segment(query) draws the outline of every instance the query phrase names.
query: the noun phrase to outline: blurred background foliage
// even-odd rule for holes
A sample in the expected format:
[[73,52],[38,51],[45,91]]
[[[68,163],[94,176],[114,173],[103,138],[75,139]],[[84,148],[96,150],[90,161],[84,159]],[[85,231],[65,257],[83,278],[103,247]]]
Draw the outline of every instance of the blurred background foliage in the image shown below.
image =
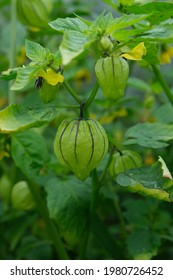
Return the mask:
[[[128,192],[115,181],[107,181],[102,189],[96,216],[93,225],[86,256],[89,259],[173,259],[173,208],[172,203],[165,202]],[[49,124],[28,132],[25,136],[25,141],[31,137],[36,143],[40,143],[44,156],[40,157],[37,152],[31,151],[36,160],[31,163],[36,166],[37,178],[40,171],[38,183],[41,187],[41,192],[44,199],[48,198],[48,206],[51,216],[60,228],[60,232],[71,259],[79,258],[81,236],[86,225],[86,218],[89,205],[90,185],[90,178],[86,183],[87,192],[82,193],[80,184],[76,179],[69,177],[70,182],[62,183],[62,179],[65,175],[69,175],[69,171],[57,163],[53,151],[53,141],[57,128],[64,118],[76,116],[76,110],[62,109],[57,112],[56,117]],[[20,165],[28,163],[23,161],[22,156],[19,151],[21,158],[20,164],[16,167],[16,161],[11,155],[11,150],[15,148],[15,141],[22,139],[22,132],[13,139],[12,148],[9,134],[0,134],[0,259],[57,259],[55,248],[49,238],[44,220],[34,206],[29,209],[20,209],[13,200],[14,196],[14,184],[20,181],[28,181],[28,176],[33,176],[32,172],[26,175],[20,169]],[[118,148],[123,148],[122,142],[127,129],[135,124],[147,122],[152,123],[158,122],[168,124],[173,124],[172,114],[173,110],[167,100],[159,83],[156,79],[150,67],[138,62],[130,62],[130,76],[126,90],[125,97],[115,104],[104,98],[100,89],[90,109],[90,116],[100,121],[108,133],[114,138]],[[37,42],[55,52],[59,46],[62,39],[62,33],[58,34],[46,24],[42,26],[32,26],[25,24],[17,17],[17,37],[14,61],[16,67],[28,64],[25,52],[25,38]],[[52,7],[48,15],[48,22],[52,21],[59,17],[73,17],[74,13],[87,19],[93,19],[105,9],[112,12],[114,16],[119,16],[123,5],[134,1],[111,1],[117,5],[117,10],[113,9],[104,1],[52,0]],[[98,54],[93,46],[87,55],[83,54],[65,67],[65,77],[82,97],[86,96],[95,82],[94,67]],[[0,72],[9,69],[9,53],[12,35],[11,20],[11,0],[0,0]],[[136,145],[131,145],[131,149],[139,152],[146,166],[151,164],[157,160],[159,155],[163,157],[171,173],[173,174],[173,145],[171,141],[167,147],[158,149],[153,149]],[[173,55],[172,46],[161,44],[159,48],[159,57],[161,64],[161,70],[171,89],[173,85],[172,57]],[[22,103],[29,108],[35,104],[38,108],[43,105],[33,84],[29,84],[24,90],[15,93],[16,103]],[[0,109],[5,108],[8,104],[8,93],[11,82],[0,80]],[[55,105],[72,104],[73,100],[67,94],[65,88],[61,86],[54,102]],[[45,178],[42,174],[54,179],[43,189]],[[79,201],[81,212],[79,217],[75,207],[75,199]],[[99,173],[103,171],[106,159],[98,168]],[[76,198],[73,197],[73,190],[77,185],[78,191]],[[66,198],[70,201],[68,207],[64,207],[63,202]],[[55,197],[53,189],[59,184]],[[135,1],[142,3],[160,1]],[[62,185],[65,191],[61,192]],[[16,195],[18,200],[20,195]]]

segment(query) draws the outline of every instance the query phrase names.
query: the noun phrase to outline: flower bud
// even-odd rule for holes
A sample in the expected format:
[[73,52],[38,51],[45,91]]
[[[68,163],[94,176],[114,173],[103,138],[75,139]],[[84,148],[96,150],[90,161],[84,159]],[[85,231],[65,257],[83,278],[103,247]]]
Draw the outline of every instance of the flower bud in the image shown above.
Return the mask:
[[18,181],[13,187],[11,196],[12,202],[13,207],[17,209],[24,210],[29,210],[35,207],[35,204],[31,193],[27,183],[26,181]]
[[58,89],[58,84],[54,86],[54,85],[49,84],[44,80],[40,89],[40,97],[44,103],[48,103],[55,99],[56,95],[57,87]]
[[54,147],[55,153],[60,163],[72,170],[77,178],[83,181],[89,176],[91,170],[93,170],[101,161],[104,157],[108,149],[108,141],[106,133],[100,123],[94,120],[90,119],[74,119],[72,120],[64,120],[59,127],[55,138]]
[[103,36],[100,40],[99,42],[99,46],[102,51],[107,52],[111,51],[112,47],[113,49],[113,44],[111,40],[112,39],[107,36]]

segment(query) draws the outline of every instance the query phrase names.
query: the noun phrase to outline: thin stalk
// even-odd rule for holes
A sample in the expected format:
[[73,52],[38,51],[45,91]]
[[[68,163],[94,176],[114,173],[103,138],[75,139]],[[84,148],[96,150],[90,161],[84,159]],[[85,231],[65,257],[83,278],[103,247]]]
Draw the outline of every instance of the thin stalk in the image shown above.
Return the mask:
[[80,250],[80,258],[81,260],[86,258],[86,254],[89,238],[89,234],[90,236],[91,229],[95,214],[98,203],[99,189],[100,191],[99,185],[97,173],[96,169],[92,171],[92,189],[91,200],[89,213],[88,222],[86,228],[85,234],[83,238]]
[[29,182],[29,184],[30,190],[35,201],[37,207],[41,215],[44,220],[48,234],[54,245],[57,253],[60,259],[63,260],[68,260],[69,258],[67,253],[62,242],[58,232],[54,224],[51,219],[50,219],[48,210],[40,194],[38,186],[34,183],[33,182]]
[[101,186],[103,182],[107,173],[107,171],[109,167],[112,160],[112,156],[113,156],[114,149],[111,150],[113,151],[111,151],[108,159],[106,164],[105,168],[102,173],[99,180],[100,184]]
[[160,71],[156,65],[151,65],[154,73],[157,79],[160,83],[166,95],[172,106],[173,106],[173,95],[166,81],[162,75]]
[[97,93],[99,87],[98,82],[96,82],[94,87],[88,99],[85,103],[85,109],[86,109],[90,106],[94,99]]
[[72,97],[77,101],[77,103],[81,104],[82,102],[82,101],[78,96],[74,90],[70,87],[68,83],[64,80],[63,84]]
[[[10,69],[14,68],[15,67],[16,51],[16,43],[17,25],[17,19],[16,2],[18,0],[11,0],[11,27],[10,42],[9,59],[9,65]],[[9,104],[15,103],[15,95],[14,91],[10,90],[10,88],[12,84],[13,83],[9,82],[9,87],[8,94]]]
[[117,216],[120,222],[123,234],[124,238],[125,237],[127,233],[126,228],[126,224],[124,220],[120,206],[118,200],[116,200],[118,199],[114,200],[114,204],[117,214]]

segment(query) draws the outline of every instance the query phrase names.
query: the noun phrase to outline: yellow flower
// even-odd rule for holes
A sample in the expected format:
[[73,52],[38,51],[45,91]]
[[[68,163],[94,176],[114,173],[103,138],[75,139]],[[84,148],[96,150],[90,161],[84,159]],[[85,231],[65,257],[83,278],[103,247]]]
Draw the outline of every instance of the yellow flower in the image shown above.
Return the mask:
[[142,42],[140,43],[130,51],[121,55],[121,57],[123,57],[130,60],[140,60],[144,54],[145,55],[147,52],[147,51],[145,47],[144,42]]
[[39,77],[45,78],[43,79],[46,80],[47,83],[54,86],[59,83],[62,83],[64,80],[64,78],[60,72],[57,73],[50,68],[49,67],[46,71],[42,69],[43,70],[40,70],[37,74],[38,78]]
[[161,52],[160,57],[160,64],[164,64],[171,63],[171,57],[173,57],[173,47],[166,47],[166,49]]

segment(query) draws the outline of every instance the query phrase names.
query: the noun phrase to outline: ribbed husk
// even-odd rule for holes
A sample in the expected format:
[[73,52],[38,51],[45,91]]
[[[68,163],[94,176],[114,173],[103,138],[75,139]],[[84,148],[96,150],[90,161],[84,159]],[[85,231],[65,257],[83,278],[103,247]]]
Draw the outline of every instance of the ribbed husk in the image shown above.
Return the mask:
[[103,93],[105,97],[110,99],[117,100],[123,96],[124,95],[124,91],[126,86],[129,73],[129,68],[128,64],[126,60],[120,57],[110,56],[111,57],[102,58],[97,61],[95,67],[95,72],[98,82],[100,85],[103,91]]
[[46,27],[49,21],[49,15],[52,9],[52,0],[17,0],[17,12],[19,20],[25,25],[33,27]]
[[72,170],[77,178],[84,181],[89,175],[91,170],[93,170],[102,160],[107,152],[108,148],[108,141],[106,133],[103,127],[97,121],[90,119],[82,120],[84,119],[77,119],[73,120],[64,120],[58,129],[55,139],[54,146],[55,153],[59,161],[60,162]]
[[113,177],[120,173],[121,173],[127,170],[139,167],[142,165],[142,160],[140,156],[137,152],[129,150],[124,150],[123,152],[122,150],[122,155],[118,152],[116,152],[113,156],[110,166],[110,173]]

